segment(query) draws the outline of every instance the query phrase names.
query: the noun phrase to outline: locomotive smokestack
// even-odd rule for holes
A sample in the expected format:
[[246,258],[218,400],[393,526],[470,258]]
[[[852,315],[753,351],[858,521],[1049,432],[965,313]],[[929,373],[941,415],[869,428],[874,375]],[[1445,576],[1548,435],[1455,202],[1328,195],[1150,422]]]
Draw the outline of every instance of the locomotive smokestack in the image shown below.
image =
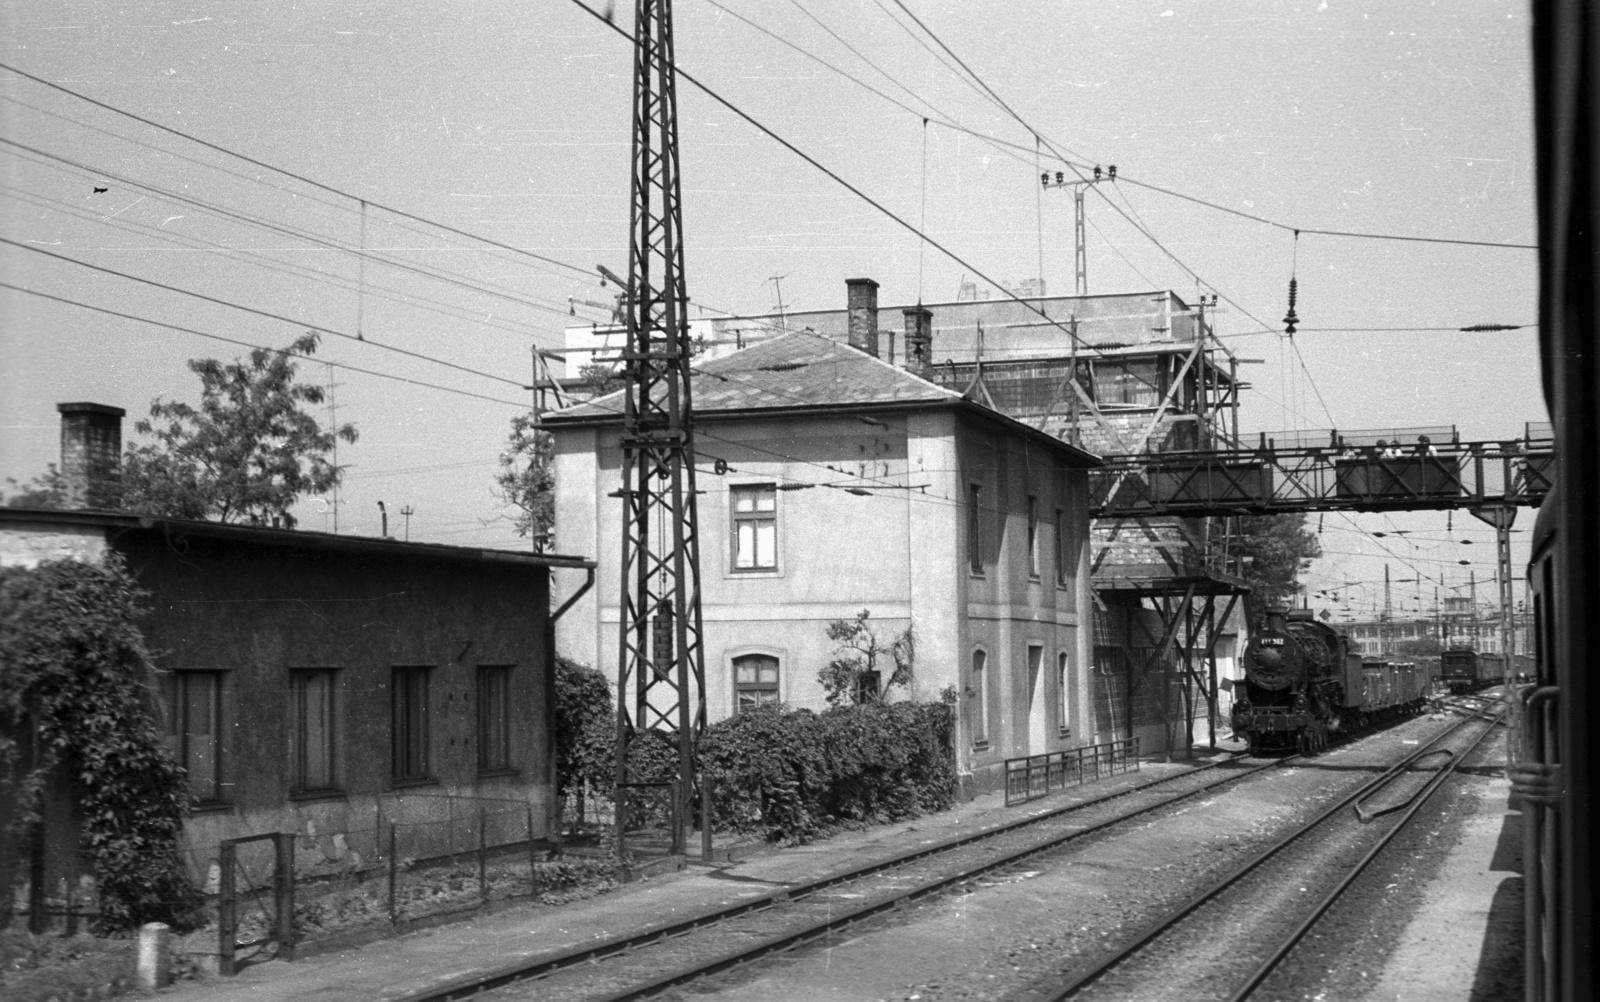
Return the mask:
[[1266,610],[1266,629],[1275,632],[1283,632],[1285,627],[1285,620],[1286,610],[1281,607],[1271,607]]

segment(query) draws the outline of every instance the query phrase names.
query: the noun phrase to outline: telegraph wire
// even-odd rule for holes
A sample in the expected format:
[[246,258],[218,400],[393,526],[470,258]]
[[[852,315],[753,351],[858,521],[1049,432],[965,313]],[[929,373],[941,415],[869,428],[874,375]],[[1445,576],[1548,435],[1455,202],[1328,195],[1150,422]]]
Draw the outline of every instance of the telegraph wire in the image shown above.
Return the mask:
[[384,256],[375,252],[358,253],[349,245],[330,238],[320,236],[302,228],[277,224],[265,219],[224,207],[106,170],[0,136],[0,143],[104,178],[110,178],[135,188],[151,192],[162,198],[189,205],[228,218],[296,239],[304,240],[339,253],[353,254],[363,261],[369,257],[376,262],[401,270],[413,272],[428,278],[461,287],[470,291],[560,315],[566,315],[566,310],[519,297],[509,290],[497,291],[495,286],[479,285],[464,279],[451,277],[449,272]]
[[[356,287],[349,280],[287,261],[281,261],[252,249],[228,246],[188,234],[166,230],[129,219],[106,220],[69,203],[51,200],[35,193],[0,184],[0,192],[24,202],[98,224],[109,225],[126,232],[150,236],[186,249],[223,252],[249,259],[253,266],[302,280],[322,283],[343,291],[355,291]],[[557,336],[552,332],[526,326],[514,327],[505,322],[435,299],[369,282],[365,288],[376,297],[392,303],[441,315],[522,336]]]
[[[227,337],[171,323],[97,306],[74,299],[16,285],[0,280],[0,287],[14,291],[104,314],[185,333],[246,348],[265,350],[279,355],[300,357],[289,351]],[[526,403],[505,400],[469,391],[350,365],[346,363],[327,360],[316,360],[328,365],[350,371],[477,399],[526,409]]]
[[[1102,350],[1075,337],[1065,323],[1046,314],[1036,306],[1006,289],[1003,285],[938,241],[922,232],[877,200],[749,114],[693,75],[674,64],[676,75],[687,81],[712,100],[816,169],[913,235],[919,236],[940,252],[1016,302],[1043,318],[1075,340],[1087,350],[1103,356]],[[569,1],[625,39],[631,47],[638,43],[624,30],[580,0]]]
[[[265,162],[93,98],[0,61],[0,69],[14,74],[107,111],[126,117],[145,125],[185,139],[217,152],[294,179],[315,188],[356,202],[360,197],[294,172]],[[490,246],[590,276],[590,270],[466,231],[374,201],[367,200],[371,207]]]
[[236,303],[87,262],[5,237],[0,235],[0,243],[125,279],[296,326],[342,338],[439,365],[520,388],[524,385],[517,381],[388,344],[359,338],[351,334]]

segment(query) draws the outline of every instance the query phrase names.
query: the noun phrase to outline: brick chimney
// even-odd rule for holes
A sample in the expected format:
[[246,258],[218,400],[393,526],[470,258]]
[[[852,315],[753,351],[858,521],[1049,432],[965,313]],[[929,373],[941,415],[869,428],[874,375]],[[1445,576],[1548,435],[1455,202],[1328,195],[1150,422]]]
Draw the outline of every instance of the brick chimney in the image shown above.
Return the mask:
[[57,408],[61,416],[61,453],[60,468],[65,487],[65,504],[67,508],[113,510],[121,506],[122,486],[120,463],[121,445],[121,421],[126,412],[123,408],[88,402],[58,403]]
[[932,315],[930,311],[920,305],[904,310],[905,371],[926,378],[931,378],[933,368],[932,355]]
[[879,286],[873,279],[858,278],[847,280],[848,323],[847,328],[848,343],[853,347],[860,349],[875,357],[879,355],[877,294]]

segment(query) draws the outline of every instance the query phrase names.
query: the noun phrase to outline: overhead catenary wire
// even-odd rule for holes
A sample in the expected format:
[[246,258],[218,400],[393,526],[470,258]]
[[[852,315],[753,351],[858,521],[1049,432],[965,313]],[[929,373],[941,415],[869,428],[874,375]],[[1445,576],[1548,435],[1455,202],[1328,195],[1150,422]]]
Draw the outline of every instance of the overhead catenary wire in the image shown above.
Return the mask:
[[[0,280],[0,288],[22,293],[110,316],[177,331],[199,337],[247,348],[263,350],[286,356],[295,356],[294,352],[224,336],[177,324],[99,306],[74,299],[28,288]],[[526,402],[507,400],[430,382],[364,368],[337,361],[320,360],[327,364],[344,370],[494,403],[526,409]]]
[[[355,201],[360,197],[298,173],[273,165],[175,128],[96,99],[1,61],[0,69],[105,110],[167,133],[178,136],[209,149],[291,178],[322,191]],[[373,208],[483,244],[574,271],[586,277],[591,274],[590,270],[464,230],[368,199]]]
[[[355,291],[358,287],[346,279],[289,261],[283,261],[253,249],[225,245],[193,235],[169,230],[125,218],[106,219],[71,204],[0,184],[0,192],[25,203],[128,232],[149,236],[180,248],[227,254],[239,259],[248,259],[252,266],[298,279],[311,281],[345,291]],[[438,299],[369,282],[365,287],[371,297],[469,322],[476,325],[528,337],[540,336],[557,337],[556,332],[521,324],[517,326]]]
[[101,177],[114,179],[123,184],[153,193],[160,197],[296,239],[304,240],[340,253],[354,253],[364,262],[368,257],[384,265],[463,288],[469,291],[509,301],[524,306],[563,316],[567,315],[567,310],[559,306],[540,303],[491,284],[479,284],[437,268],[408,262],[376,253],[357,251],[348,244],[316,234],[302,228],[281,224],[174,191],[0,136],[0,143]]
[[1,236],[0,243],[138,283],[176,293],[218,305],[353,341],[520,388],[521,382],[392,345],[367,339],[359,339],[352,334],[189,290],[106,267]]

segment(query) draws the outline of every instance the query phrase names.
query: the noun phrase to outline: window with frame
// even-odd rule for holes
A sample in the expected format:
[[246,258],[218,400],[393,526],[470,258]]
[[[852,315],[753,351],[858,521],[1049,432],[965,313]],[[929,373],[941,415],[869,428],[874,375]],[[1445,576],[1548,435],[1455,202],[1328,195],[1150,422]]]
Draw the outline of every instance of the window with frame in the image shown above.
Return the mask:
[[1096,367],[1095,399],[1097,403],[1142,406],[1155,406],[1159,403],[1160,391],[1158,368],[1154,361],[1127,361],[1112,363],[1098,363]]
[[779,702],[779,658],[764,654],[746,654],[733,659],[735,699],[735,712],[742,712],[766,704],[775,704]]
[[881,673],[875,670],[859,671],[854,680],[852,695],[853,701],[857,704],[865,704],[878,702],[882,693]]
[[988,717],[987,653],[980,649],[972,653],[971,687],[974,707],[973,744],[980,747],[988,745],[987,727]]
[[429,668],[425,666],[393,667],[391,682],[392,774],[395,780],[424,780],[429,778],[428,756],[429,704]]
[[1071,727],[1069,692],[1069,658],[1067,652],[1058,653],[1057,691],[1058,728],[1061,736],[1070,735]]
[[731,487],[733,571],[770,571],[776,569],[776,491],[775,484]]
[[334,711],[335,671],[331,669],[302,669],[291,672],[291,728],[293,736],[292,789],[296,792],[315,792],[335,789],[334,759],[335,725]]
[[982,486],[977,484],[970,484],[968,495],[968,535],[967,544],[970,570],[976,573],[981,573],[983,569],[982,512]]
[[512,670],[509,665],[480,665],[477,670],[477,698],[476,702],[478,765],[480,773],[511,770],[510,735],[510,685]]
[[1070,570],[1071,557],[1069,544],[1070,538],[1067,514],[1064,509],[1059,508],[1055,510],[1055,549],[1056,581],[1058,585],[1066,585],[1070,583]]
[[1027,499],[1027,534],[1026,538],[1028,574],[1032,577],[1039,577],[1039,557],[1038,536],[1039,530],[1038,507],[1038,497],[1030,494]]
[[223,792],[221,734],[222,671],[186,671],[175,672],[173,729],[177,742],[177,756],[187,773],[187,784],[190,797],[196,803],[221,801]]

